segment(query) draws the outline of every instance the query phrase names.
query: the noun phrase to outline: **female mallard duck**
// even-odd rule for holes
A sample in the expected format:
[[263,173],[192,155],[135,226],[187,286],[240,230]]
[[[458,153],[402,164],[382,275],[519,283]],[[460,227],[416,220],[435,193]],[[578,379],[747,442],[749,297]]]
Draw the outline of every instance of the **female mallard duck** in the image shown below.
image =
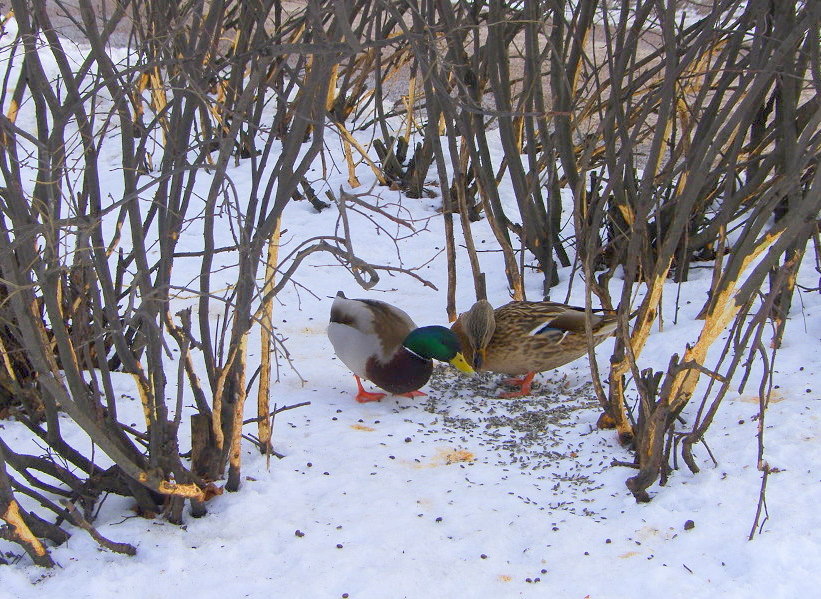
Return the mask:
[[[466,312],[460,315],[451,328],[459,340],[465,357],[475,370],[483,370],[524,377],[516,379],[508,379],[507,383],[520,386],[520,391],[504,394],[500,397],[519,397],[530,393],[532,381],[536,373],[552,369],[575,360],[587,353],[588,345],[585,330],[586,315],[583,309],[551,302],[514,301],[496,309],[486,300],[479,300]],[[617,327],[616,317],[611,315],[592,315],[591,326],[594,345],[598,345],[613,333]]]
[[365,391],[361,382],[362,378],[369,380],[382,389],[394,394],[412,396],[425,395],[417,390],[427,382],[432,372],[432,359],[448,362],[466,373],[474,372],[460,352],[459,341],[449,329],[439,326],[428,326],[417,328],[412,319],[402,310],[382,301],[367,299],[347,299],[340,290],[332,303],[328,335],[337,356],[354,374],[359,389],[355,398],[358,402],[379,401],[385,394]]

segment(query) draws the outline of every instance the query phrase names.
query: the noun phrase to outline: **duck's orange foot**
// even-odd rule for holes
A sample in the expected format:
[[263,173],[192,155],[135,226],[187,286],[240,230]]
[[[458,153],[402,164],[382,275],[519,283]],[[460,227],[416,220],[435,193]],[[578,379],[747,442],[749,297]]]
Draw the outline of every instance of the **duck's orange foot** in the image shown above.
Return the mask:
[[427,394],[421,391],[415,390],[417,391],[412,391],[407,393],[397,394],[403,397],[413,398],[418,397],[427,396]]
[[535,376],[536,372],[529,372],[525,377],[505,379],[502,383],[509,385],[521,387],[518,391],[509,392],[503,393],[498,396],[500,398],[513,398],[526,396],[531,394],[532,381]]
[[379,401],[387,395],[385,393],[371,392],[366,391],[363,386],[360,379],[357,375],[354,375],[357,383],[358,389],[357,395],[355,396],[355,400],[360,403],[363,403]]
[[360,403],[364,403],[380,401],[382,398],[387,397],[385,393],[368,392],[363,390],[355,395],[355,400]]

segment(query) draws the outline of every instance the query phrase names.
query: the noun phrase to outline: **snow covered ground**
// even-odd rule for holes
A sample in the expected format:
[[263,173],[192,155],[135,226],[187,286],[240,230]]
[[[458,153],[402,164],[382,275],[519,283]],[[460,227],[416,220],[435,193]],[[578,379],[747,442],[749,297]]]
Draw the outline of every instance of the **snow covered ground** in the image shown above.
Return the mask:
[[[385,276],[369,293],[358,289],[348,273],[329,258],[316,253],[278,299],[274,317],[299,374],[283,365],[271,399],[280,406],[309,401],[310,405],[279,414],[274,429],[275,449],[286,457],[269,465],[249,444],[245,447],[242,488],[210,500],[208,516],[178,525],[134,516],[127,501],[109,496],[95,525],[106,538],[135,544],[139,553],[132,558],[104,551],[81,529],[64,545],[51,550],[60,567],[48,572],[21,561],[0,569],[0,598],[99,598],[116,596],[120,599],[262,597],[305,598],[546,597],[606,599],[633,596],[680,598],[818,597],[816,576],[821,566],[819,411],[821,404],[821,295],[800,292],[794,304],[785,342],[776,359],[776,394],[767,414],[766,457],[774,469],[767,486],[768,519],[749,542],[762,474],[756,469],[757,383],[727,398],[706,439],[719,464],[715,467],[702,447],[696,453],[702,473],[675,470],[667,487],[652,487],[653,502],[638,505],[623,484],[633,471],[611,462],[633,460],[611,432],[595,429],[598,411],[586,358],[538,377],[534,396],[526,399],[496,399],[499,376],[464,377],[451,369],[438,368],[421,399],[389,397],[379,403],[355,404],[353,377],[334,357],[325,330],[332,295],[340,288],[350,297],[374,297],[402,306],[420,324],[445,323],[445,276],[444,237],[437,199],[409,200],[392,191],[375,188],[386,208],[415,221],[419,233],[394,244],[362,216],[352,220],[355,249],[366,261],[412,266],[427,264],[417,273],[439,287],[435,291],[406,276]],[[709,270],[681,286],[677,324],[672,323],[677,289],[666,294],[664,331],[655,329],[640,362],[643,367],[665,368],[670,355],[695,340],[702,322],[692,320],[705,301]],[[307,202],[295,202],[285,210],[282,254],[304,237],[333,232],[338,215],[335,207],[317,214]],[[499,253],[482,253],[490,300],[497,305],[509,300]],[[458,307],[465,310],[474,300],[466,256],[459,256]],[[120,377],[117,392],[138,426],[142,418],[129,376]],[[0,435],[17,448],[28,437],[20,424],[0,421]],[[479,249],[494,249],[493,236],[483,221],[473,229]],[[243,164],[229,172],[240,194],[249,187]],[[814,288],[818,279],[807,259],[798,282]],[[563,300],[570,282],[567,268],[551,298]],[[529,299],[539,298],[540,278],[532,274],[527,282]],[[596,350],[604,368],[613,344],[610,340]],[[572,286],[571,303],[583,303],[581,280]],[[194,277],[182,260],[174,269],[182,281]],[[195,247],[200,239],[193,227],[181,247]],[[324,183],[336,191],[345,179],[339,175]],[[0,551],[19,553],[19,547],[0,541]],[[514,206],[511,189],[503,188],[508,202]],[[368,188],[368,172],[357,173]],[[329,152],[342,154],[331,139]],[[118,165],[116,154],[103,163]]]

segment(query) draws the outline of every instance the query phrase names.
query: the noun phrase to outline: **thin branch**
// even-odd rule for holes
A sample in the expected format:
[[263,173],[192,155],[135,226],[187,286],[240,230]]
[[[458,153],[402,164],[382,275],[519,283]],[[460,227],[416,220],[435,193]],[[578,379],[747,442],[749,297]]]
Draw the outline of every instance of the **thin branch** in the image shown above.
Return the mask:
[[137,551],[136,547],[128,543],[123,543],[110,541],[98,532],[83,516],[76,508],[71,501],[61,500],[61,504],[66,508],[68,518],[74,525],[87,531],[92,538],[101,546],[114,552],[132,556],[136,555]]

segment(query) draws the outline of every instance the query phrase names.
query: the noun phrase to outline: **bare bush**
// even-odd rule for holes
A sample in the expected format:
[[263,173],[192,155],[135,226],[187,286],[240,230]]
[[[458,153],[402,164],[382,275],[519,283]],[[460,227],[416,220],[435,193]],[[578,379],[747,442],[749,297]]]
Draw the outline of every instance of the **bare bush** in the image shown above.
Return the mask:
[[[700,441],[746,350],[770,360],[761,350],[761,328],[768,319],[777,324],[772,346],[779,344],[797,269],[821,208],[816,167],[819,155],[818,42],[819,7],[802,2],[783,12],[775,4],[728,1],[718,1],[687,22],[673,4],[653,1],[620,4],[553,2],[541,13],[539,3],[419,3],[409,32],[420,69],[427,74],[428,138],[436,133],[434,125],[444,116],[447,153],[434,147],[434,154],[450,155],[453,180],[441,182],[443,190],[453,186],[456,204],[445,202],[445,212],[460,211],[468,249],[472,251],[467,214],[477,204],[489,217],[505,255],[511,295],[522,298],[523,263],[517,264],[512,233],[531,254],[549,292],[556,257],[567,266],[565,243],[559,237],[562,188],[573,194],[574,252],[584,274],[589,309],[595,295],[605,309],[616,309],[621,316],[620,333],[610,365],[608,393],[598,383],[596,361],[592,361],[594,377],[604,411],[600,425],[617,427],[621,441],[635,445],[639,473],[627,481],[637,499],[648,500],[647,488],[660,476],[665,481],[674,448],[680,447],[686,464],[696,471],[692,445]],[[713,283],[700,337],[671,360],[665,373],[640,368],[640,357],[653,324],[661,321],[660,305],[668,279],[686,280],[692,263],[713,260]],[[677,419],[696,392],[701,373],[712,378],[690,430],[677,431]],[[503,174],[512,181],[521,225],[505,214],[496,186]],[[732,358],[713,367],[706,365],[707,350],[727,331]],[[494,163],[487,149],[487,129],[497,127],[504,151],[502,164]],[[750,325],[749,311],[761,293],[767,296]],[[474,256],[472,270],[481,297],[481,268]],[[609,286],[618,272],[621,286]]]
[[[248,331],[262,323],[266,350],[277,342],[270,327],[270,306],[277,287],[257,284],[259,269],[268,261],[270,282],[278,265],[275,242],[280,216],[322,146],[328,91],[334,66],[348,53],[344,29],[329,6],[310,1],[298,24],[270,30],[269,18],[274,2],[123,2],[102,19],[91,1],[79,0],[79,12],[63,12],[88,43],[83,64],[70,64],[43,0],[12,2],[18,30],[9,50],[2,93],[10,114],[0,119],[3,139],[0,167],[5,183],[0,203],[1,269],[5,287],[5,341],[29,361],[25,368],[6,359],[3,380],[7,393],[34,394],[43,417],[22,409],[15,415],[78,474],[58,466],[53,459],[19,455],[5,448],[2,461],[20,472],[27,483],[0,478],[9,535],[39,556],[40,548],[30,539],[65,537],[59,527],[28,514],[15,518],[13,491],[34,496],[59,519],[81,522],[71,516],[74,503],[89,521],[96,502],[104,492],[132,496],[143,514],[165,512],[170,520],[180,523],[185,499],[197,516],[227,468],[226,489],[237,490],[240,482],[240,444],[249,373],[246,358]],[[144,426],[132,427],[120,421],[113,372],[128,372],[134,379],[145,417]],[[114,464],[105,468],[64,440],[58,415],[63,410]],[[182,458],[183,387],[187,385],[195,399],[193,464]],[[251,197],[238,198],[227,167],[239,158],[250,162]],[[174,263],[198,259],[200,276],[190,288],[171,277]],[[218,248],[214,215],[219,211],[231,213],[234,243]],[[115,182],[100,164],[100,154],[114,144],[123,161]],[[128,49],[111,51],[110,35],[126,17],[132,20]],[[263,109],[273,100],[287,107],[287,121],[270,128],[263,121]],[[267,394],[260,403],[260,448],[270,452]],[[237,282],[226,289],[213,279],[230,255]],[[189,309],[173,313],[176,297],[191,292],[199,298],[196,320]],[[177,346],[177,394],[170,393],[167,363],[171,346]],[[194,229],[201,229],[202,248],[192,252],[179,249],[179,242]],[[35,115],[35,129],[19,127],[16,118],[22,103]],[[43,498],[34,488],[57,493],[73,504],[70,509]],[[271,93],[285,79],[296,93],[289,102]],[[217,302],[226,315],[216,330],[209,315]],[[50,79],[45,61],[57,63],[58,79]],[[293,271],[286,271],[278,282],[280,290]],[[56,479],[64,488],[43,481],[43,475]]]

